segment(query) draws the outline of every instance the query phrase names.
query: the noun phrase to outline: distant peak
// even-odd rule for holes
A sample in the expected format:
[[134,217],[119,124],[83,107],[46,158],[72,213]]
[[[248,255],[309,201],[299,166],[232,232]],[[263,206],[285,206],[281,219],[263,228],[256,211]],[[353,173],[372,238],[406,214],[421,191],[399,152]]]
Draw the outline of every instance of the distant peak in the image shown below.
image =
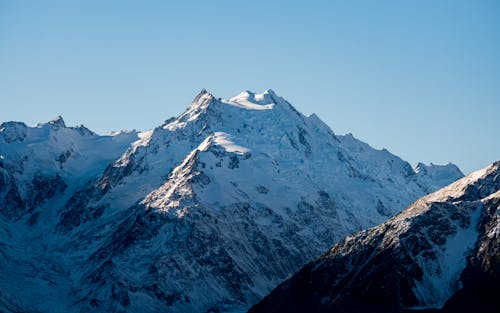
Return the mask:
[[255,94],[255,93],[249,90],[244,90],[234,97],[231,99],[247,99],[252,98]]
[[9,122],[5,122],[1,124],[0,125],[0,136],[3,136],[4,140],[8,143],[16,141],[23,141],[24,139],[27,135],[27,130],[28,126],[25,123],[21,122],[17,122],[11,121]]
[[445,164],[436,164],[432,162],[428,165],[424,163],[420,162],[419,162],[416,167],[416,169],[421,169],[419,170],[426,169],[446,169],[444,168],[453,169],[458,169],[458,167],[454,164],[450,162],[449,162]]
[[204,88],[203,88],[195,97],[184,113],[176,118],[171,118],[166,120],[161,126],[162,128],[172,130],[185,126],[187,122],[195,120],[201,116],[208,111],[211,104],[216,103],[215,97]]
[[210,93],[204,88],[202,88],[200,92],[199,92],[197,96],[209,95]]
[[427,176],[432,177],[435,179],[448,179],[449,177],[453,177],[456,179],[462,178],[464,175],[458,167],[452,163],[448,163],[444,165],[442,165],[431,163],[427,165],[421,162],[419,162],[414,170],[419,176]]
[[277,96],[275,92],[271,89],[267,89],[262,93],[257,93],[250,90],[245,90],[238,94],[236,97],[246,97],[251,96],[249,97],[256,95],[270,95]]
[[271,89],[266,89],[264,93],[264,94],[268,94],[273,96],[277,96],[277,94]]
[[66,127],[66,125],[61,115],[58,115],[57,117],[52,120],[48,122],[49,125],[61,127]]
[[193,101],[193,103],[197,103],[204,99],[209,98],[213,98],[213,95],[210,93],[209,93],[204,87],[196,96]]
[[256,93],[249,90],[246,90],[240,93],[236,96],[228,100],[235,102],[247,101],[248,102],[261,105],[276,104],[278,100],[278,97],[275,92],[271,89],[267,89],[262,93]]

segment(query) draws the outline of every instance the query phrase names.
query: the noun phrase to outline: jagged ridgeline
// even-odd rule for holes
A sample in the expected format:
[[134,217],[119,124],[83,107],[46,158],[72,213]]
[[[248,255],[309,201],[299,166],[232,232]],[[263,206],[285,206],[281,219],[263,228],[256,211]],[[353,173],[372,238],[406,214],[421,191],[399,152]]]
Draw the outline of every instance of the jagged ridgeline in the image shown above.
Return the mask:
[[345,238],[314,262],[310,263],[278,287],[259,304],[251,309],[250,313],[275,312],[358,312],[434,312],[452,313],[465,312],[500,312],[500,303],[497,298],[498,288],[500,281],[500,162],[497,162],[415,202],[397,216],[378,226]]
[[207,312],[242,311],[258,301],[281,282],[344,236],[385,221],[418,198],[464,176],[456,166],[421,165],[415,170],[406,162],[386,150],[377,150],[349,135],[337,136],[316,115],[304,116],[271,90],[258,94],[246,91],[231,99],[219,100],[203,89],[184,113],[151,130],[142,132],[119,132],[100,136],[81,126],[68,128],[61,118],[33,127],[17,122],[5,122],[0,127],[0,311],[55,312]]

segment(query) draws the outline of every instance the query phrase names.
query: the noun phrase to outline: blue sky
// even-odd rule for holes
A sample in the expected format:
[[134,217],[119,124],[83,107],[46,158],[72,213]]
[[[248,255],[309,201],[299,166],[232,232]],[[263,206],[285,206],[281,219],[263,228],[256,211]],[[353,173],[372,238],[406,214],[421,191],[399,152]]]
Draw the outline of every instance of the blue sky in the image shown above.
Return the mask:
[[500,1],[195,1],[46,1],[0,0],[0,121],[19,120],[31,124],[47,121],[60,113],[69,125],[82,124],[100,133],[122,129],[150,129],[168,118],[181,113],[200,89],[206,88],[218,97],[228,98],[246,89],[258,92],[270,88],[287,99],[305,114],[316,113],[338,134],[350,132],[378,149],[384,147],[415,165],[418,161],[439,163],[454,162],[467,172],[500,159],[499,129],[500,105]]

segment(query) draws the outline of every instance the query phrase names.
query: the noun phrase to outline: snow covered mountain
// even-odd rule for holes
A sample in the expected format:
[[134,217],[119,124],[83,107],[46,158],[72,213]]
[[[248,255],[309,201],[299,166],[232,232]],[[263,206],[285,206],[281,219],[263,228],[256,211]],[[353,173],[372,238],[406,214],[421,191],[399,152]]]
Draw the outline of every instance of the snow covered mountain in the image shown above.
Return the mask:
[[280,285],[259,304],[248,311],[254,313],[267,312],[406,312],[413,309],[423,312],[500,312],[500,304],[496,298],[500,279],[500,164],[499,161],[415,202],[398,215],[379,226],[346,237],[317,260],[309,264],[291,278]]
[[209,312],[243,310],[258,301],[274,287],[343,236],[383,222],[416,199],[463,176],[457,166],[420,166],[416,172],[409,164],[385,150],[376,150],[350,135],[336,136],[316,115],[304,116],[271,90],[258,94],[246,91],[228,100],[218,99],[203,89],[184,113],[149,131],[117,133],[105,136],[96,135],[84,127],[66,127],[61,118],[33,127],[14,122],[2,123],[0,129],[0,309],[8,311],[63,312]]

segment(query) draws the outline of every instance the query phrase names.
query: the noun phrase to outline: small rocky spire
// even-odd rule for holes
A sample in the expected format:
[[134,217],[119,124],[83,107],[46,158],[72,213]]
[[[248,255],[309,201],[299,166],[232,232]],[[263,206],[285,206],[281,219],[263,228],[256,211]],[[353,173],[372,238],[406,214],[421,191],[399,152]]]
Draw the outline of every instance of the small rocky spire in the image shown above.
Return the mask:
[[57,117],[52,120],[48,122],[49,125],[61,127],[66,127],[66,125],[61,115],[58,115]]
[[193,103],[198,103],[200,99],[202,99],[204,97],[214,97],[204,88],[197,94],[198,95],[194,98]]

